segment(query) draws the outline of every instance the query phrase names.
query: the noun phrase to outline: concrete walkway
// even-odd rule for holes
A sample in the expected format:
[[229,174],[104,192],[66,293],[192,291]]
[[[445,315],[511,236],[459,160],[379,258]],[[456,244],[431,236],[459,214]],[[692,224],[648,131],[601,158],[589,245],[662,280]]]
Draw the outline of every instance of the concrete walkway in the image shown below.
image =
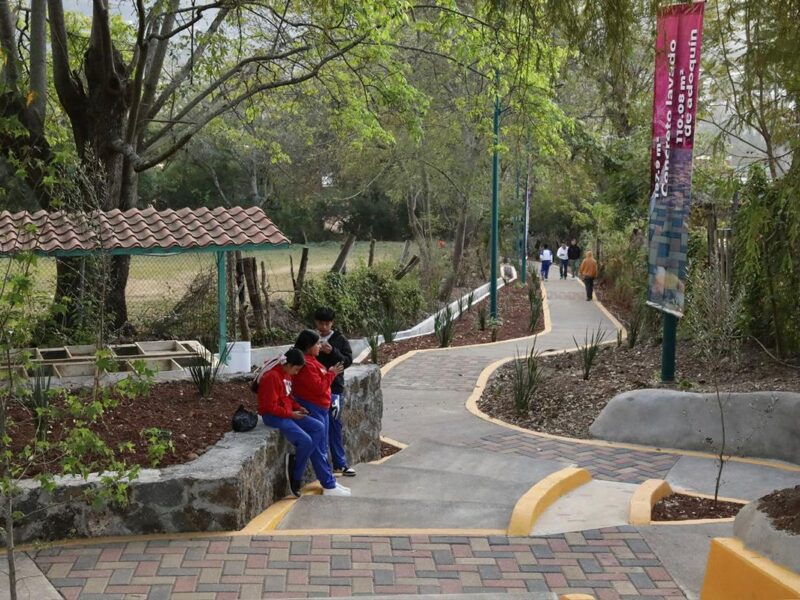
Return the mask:
[[[713,458],[579,441],[511,429],[482,419],[464,408],[482,373],[496,361],[526,353],[533,341],[528,339],[473,347],[417,352],[390,369],[384,378],[384,435],[410,445],[381,465],[357,465],[358,477],[344,481],[353,488],[354,498],[306,496],[295,502],[277,529],[260,535],[184,536],[114,540],[31,551],[31,557],[65,598],[276,598],[459,594],[485,594],[485,598],[506,597],[547,598],[550,593],[587,592],[602,600],[696,597],[701,584],[709,537],[730,530],[729,522],[707,527],[656,526],[637,528],[625,524],[625,510],[634,485],[653,477],[669,479],[673,484],[707,493],[713,484]],[[582,286],[576,280],[546,282],[551,328],[535,340],[538,351],[571,350],[589,332],[601,327],[609,341],[616,339],[616,325],[595,302],[586,302]],[[504,534],[514,504],[531,485],[570,464],[588,468],[595,480],[558,500],[541,518],[530,537],[516,538]],[[726,472],[724,495],[751,498],[800,478],[798,472],[767,466],[729,462]]]

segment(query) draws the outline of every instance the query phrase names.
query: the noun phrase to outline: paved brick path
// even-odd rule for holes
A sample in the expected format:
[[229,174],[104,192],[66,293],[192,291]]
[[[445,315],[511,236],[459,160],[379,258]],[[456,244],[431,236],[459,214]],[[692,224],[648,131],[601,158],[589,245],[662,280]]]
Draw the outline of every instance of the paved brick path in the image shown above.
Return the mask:
[[630,526],[536,538],[480,537],[465,536],[451,537],[418,535],[385,537],[332,535],[293,537],[245,537],[146,541],[39,550],[32,555],[37,564],[66,599],[133,599],[184,598],[203,599],[336,597],[366,594],[393,594],[406,595],[448,593],[548,591],[593,593],[598,600],[685,598],[639,533]]
[[590,470],[594,478],[627,483],[639,483],[651,478],[663,478],[681,457],[675,454],[637,451],[627,449],[590,445],[552,439],[544,436],[512,431],[503,431],[480,439],[469,446],[502,453],[512,453],[536,458],[554,460],[568,460]]

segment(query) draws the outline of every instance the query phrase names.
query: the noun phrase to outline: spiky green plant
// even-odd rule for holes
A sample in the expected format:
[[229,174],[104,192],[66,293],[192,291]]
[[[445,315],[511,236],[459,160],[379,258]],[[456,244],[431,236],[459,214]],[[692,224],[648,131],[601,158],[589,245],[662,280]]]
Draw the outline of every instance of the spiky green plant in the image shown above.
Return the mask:
[[449,304],[443,310],[437,313],[434,319],[434,324],[435,334],[440,348],[448,347],[451,343],[454,335],[455,323],[455,318]]
[[517,353],[512,374],[512,389],[515,407],[519,414],[523,414],[531,409],[531,405],[536,393],[543,379],[543,371],[539,361],[539,355],[533,343],[526,356],[521,357]]
[[220,370],[227,362],[232,345],[228,343],[220,353],[219,358],[216,364],[197,353],[197,363],[187,366],[193,381],[201,397],[206,398],[210,395],[217,380]]
[[481,305],[478,309],[478,327],[480,331],[485,331],[487,326],[487,310],[485,305]]
[[581,362],[584,380],[588,380],[591,369],[599,353],[601,345],[605,338],[606,333],[601,324],[596,329],[590,333],[587,327],[585,334],[584,345],[578,343],[574,336],[573,337]]
[[543,312],[543,300],[538,292],[538,288],[529,286],[527,290],[529,305],[529,317],[528,330],[530,333],[534,333]]

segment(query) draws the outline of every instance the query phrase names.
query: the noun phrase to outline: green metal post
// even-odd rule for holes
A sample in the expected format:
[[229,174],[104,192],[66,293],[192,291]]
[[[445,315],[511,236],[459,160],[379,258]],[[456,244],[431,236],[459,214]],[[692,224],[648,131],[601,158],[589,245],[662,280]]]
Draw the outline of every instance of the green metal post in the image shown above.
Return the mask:
[[[492,167],[492,201],[491,224],[491,246],[490,259],[491,263],[490,276],[490,314],[491,318],[497,318],[497,294],[498,262],[498,232],[499,226],[498,222],[499,204],[499,155],[498,151],[501,113],[499,91],[496,92],[493,127],[494,135],[494,145]],[[499,86],[499,72],[496,72],[496,81]]]
[[225,252],[219,251],[216,254],[217,282],[218,292],[219,346],[218,350],[220,354],[225,350],[227,343],[227,310],[226,267]]
[[524,206],[522,230],[522,241],[521,280],[523,284],[527,284],[527,262],[529,217],[530,210],[529,181],[529,175],[526,174],[524,189],[523,206]]
[[670,313],[663,312],[663,333],[661,374],[662,382],[670,383],[675,381],[676,334],[677,330],[678,318]]

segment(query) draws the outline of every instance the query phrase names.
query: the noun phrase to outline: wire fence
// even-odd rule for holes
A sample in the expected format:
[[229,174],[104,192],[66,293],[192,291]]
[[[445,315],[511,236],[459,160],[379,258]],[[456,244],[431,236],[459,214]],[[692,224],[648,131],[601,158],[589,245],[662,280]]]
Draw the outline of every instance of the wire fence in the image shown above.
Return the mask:
[[[179,254],[132,256],[125,294],[129,321],[132,327],[125,335],[125,340],[195,339],[212,348],[218,343],[218,304],[215,252],[184,252]],[[293,318],[279,301],[289,302],[293,295],[292,270],[297,274],[303,247],[298,245],[237,253],[243,259],[253,259],[256,271],[254,285],[237,290],[236,260],[232,251],[227,261],[228,305],[228,330],[233,335],[241,335],[240,302],[233,300],[238,290],[249,312],[245,317],[249,324],[253,322],[251,295],[256,290],[261,300],[263,311],[267,303],[272,309],[269,337],[282,337],[285,323]],[[342,248],[338,242],[309,244],[307,279],[330,269]],[[44,258],[39,260],[36,276],[37,287],[43,298],[53,297],[56,285],[56,259]],[[397,262],[402,252],[403,242],[379,242],[375,249],[375,260]],[[357,242],[349,255],[348,266],[367,262],[369,242]],[[271,339],[252,339],[257,343],[270,343]]]

